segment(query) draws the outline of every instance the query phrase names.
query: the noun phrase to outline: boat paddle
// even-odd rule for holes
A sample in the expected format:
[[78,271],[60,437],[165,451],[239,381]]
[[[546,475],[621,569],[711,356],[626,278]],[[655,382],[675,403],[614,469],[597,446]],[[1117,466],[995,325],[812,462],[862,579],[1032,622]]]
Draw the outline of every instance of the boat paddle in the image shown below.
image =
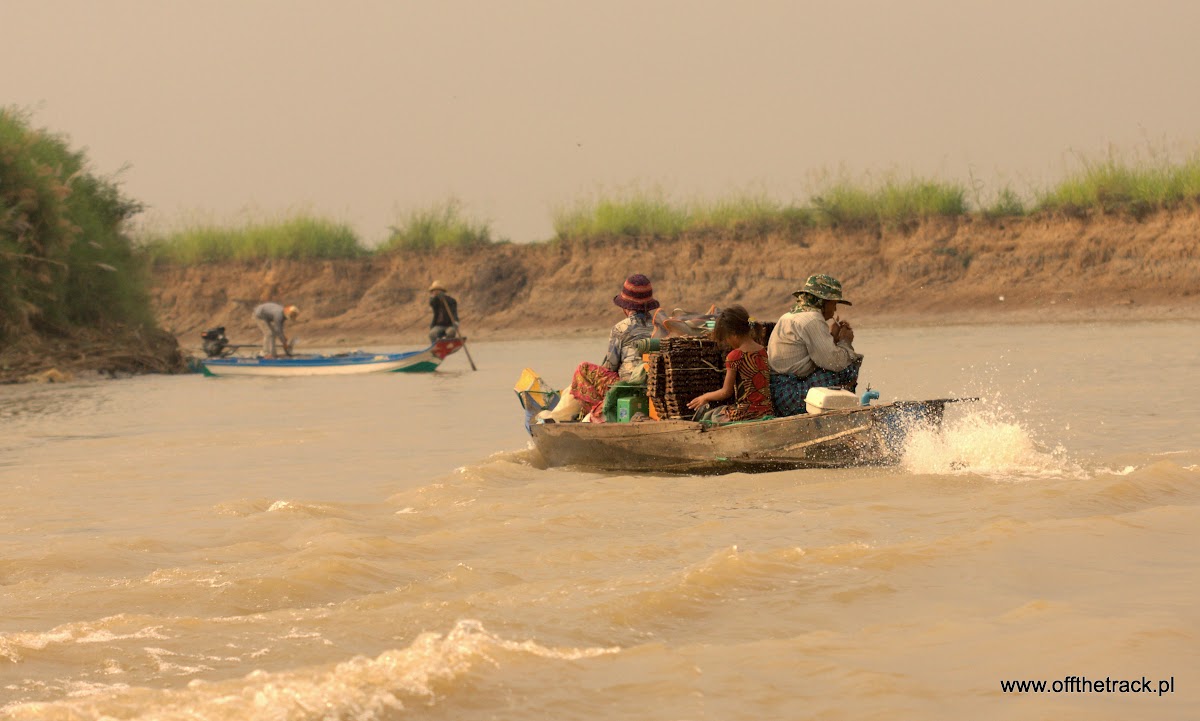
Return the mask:
[[466,340],[464,338],[462,347],[468,359],[472,371],[476,371],[477,369],[470,354],[466,344]]
[[[453,320],[456,326],[459,326],[459,320],[451,310],[444,296],[439,293],[438,297],[446,311],[448,316]],[[462,348],[468,359],[472,372],[477,370],[466,344],[466,340],[465,337],[462,341]]]

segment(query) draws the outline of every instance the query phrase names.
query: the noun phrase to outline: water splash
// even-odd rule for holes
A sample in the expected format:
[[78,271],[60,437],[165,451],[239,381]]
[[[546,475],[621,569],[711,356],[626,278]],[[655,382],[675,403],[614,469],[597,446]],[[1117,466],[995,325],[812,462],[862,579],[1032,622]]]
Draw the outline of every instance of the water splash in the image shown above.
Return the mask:
[[963,416],[953,420],[947,419],[939,430],[924,425],[911,429],[906,438],[901,463],[907,471],[917,474],[975,474],[1003,480],[1022,480],[1069,477],[1086,478],[1088,474],[1069,457],[1062,445],[1049,448],[1038,440],[1029,428],[995,408],[979,407],[967,410]]

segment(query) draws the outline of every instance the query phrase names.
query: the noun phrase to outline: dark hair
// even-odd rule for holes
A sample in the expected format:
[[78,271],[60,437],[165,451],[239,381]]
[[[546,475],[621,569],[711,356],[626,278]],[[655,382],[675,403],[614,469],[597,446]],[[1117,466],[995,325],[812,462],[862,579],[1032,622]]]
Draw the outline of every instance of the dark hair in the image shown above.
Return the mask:
[[751,338],[757,343],[763,346],[768,346],[771,335],[776,325],[775,321],[751,321]]
[[733,336],[749,337],[751,329],[748,311],[740,305],[734,305],[722,310],[716,321],[712,335],[714,340],[720,343],[727,344],[728,339]]

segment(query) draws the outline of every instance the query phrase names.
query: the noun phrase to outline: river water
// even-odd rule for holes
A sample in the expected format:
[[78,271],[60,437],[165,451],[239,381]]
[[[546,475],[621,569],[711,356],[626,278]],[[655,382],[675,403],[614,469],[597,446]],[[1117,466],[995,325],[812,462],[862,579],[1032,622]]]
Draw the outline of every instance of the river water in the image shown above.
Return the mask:
[[[1107,719],[1200,717],[1200,372],[1200,323],[861,329],[856,345],[867,357],[861,378],[888,399],[980,395],[985,401],[951,408],[943,432],[913,437],[900,467],[700,476],[617,475],[543,468],[527,443],[512,385],[526,364],[561,388],[576,361],[602,356],[604,338],[470,344],[478,372],[458,353],[435,374],[281,379],[165,377],[0,388],[0,717],[16,719]],[[1070,677],[1150,682],[1151,693],[1004,693],[1004,680],[1063,681]]]

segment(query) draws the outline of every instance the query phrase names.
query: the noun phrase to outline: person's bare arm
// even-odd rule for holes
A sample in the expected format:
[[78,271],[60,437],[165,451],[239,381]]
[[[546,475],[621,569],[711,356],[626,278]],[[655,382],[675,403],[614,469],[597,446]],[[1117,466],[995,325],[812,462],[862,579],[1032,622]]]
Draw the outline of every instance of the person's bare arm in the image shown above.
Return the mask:
[[713,401],[724,400],[731,397],[734,392],[735,376],[735,371],[733,367],[728,368],[722,388],[702,394],[688,403],[689,408],[695,410],[705,403]]

